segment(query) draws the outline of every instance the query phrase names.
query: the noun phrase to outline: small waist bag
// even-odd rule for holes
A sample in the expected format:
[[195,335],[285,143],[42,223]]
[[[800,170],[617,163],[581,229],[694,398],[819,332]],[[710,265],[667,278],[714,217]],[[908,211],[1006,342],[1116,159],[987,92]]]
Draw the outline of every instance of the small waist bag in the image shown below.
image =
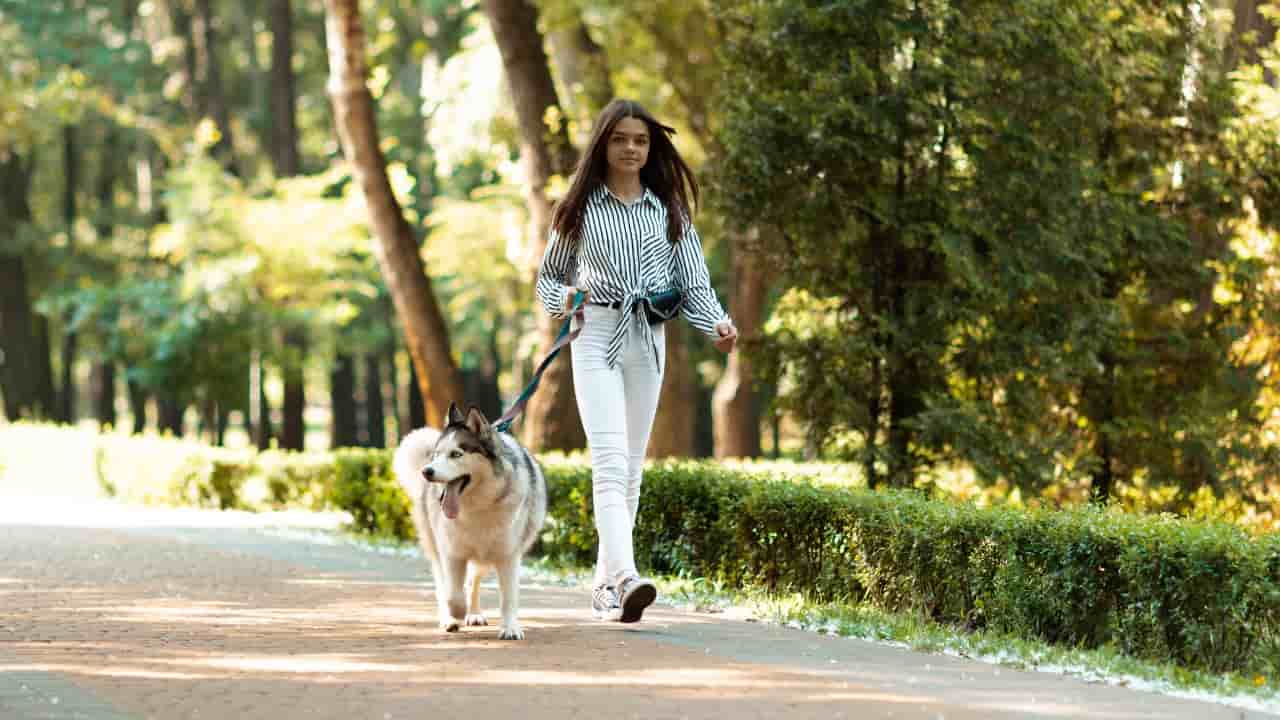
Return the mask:
[[658,325],[677,316],[686,299],[679,289],[671,289],[644,297],[641,301],[644,307],[647,320],[650,325]]

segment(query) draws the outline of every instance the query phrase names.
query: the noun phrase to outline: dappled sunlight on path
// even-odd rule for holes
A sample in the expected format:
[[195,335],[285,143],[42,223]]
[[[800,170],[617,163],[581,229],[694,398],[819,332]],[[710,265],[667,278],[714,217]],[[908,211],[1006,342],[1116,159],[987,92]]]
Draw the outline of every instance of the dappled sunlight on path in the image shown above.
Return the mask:
[[590,621],[585,592],[526,581],[521,615],[527,641],[497,641],[496,589],[490,581],[482,593],[491,625],[448,635],[437,629],[431,585],[420,559],[312,544],[257,529],[247,518],[213,516],[179,527],[173,515],[137,522],[106,514],[80,522],[0,523],[0,684],[21,677],[23,687],[73,687],[127,717],[267,718],[518,717],[528,720],[582,716],[669,718],[835,718],[839,717],[1006,718],[1240,718],[1241,711],[986,666],[976,663],[657,607],[635,627]]

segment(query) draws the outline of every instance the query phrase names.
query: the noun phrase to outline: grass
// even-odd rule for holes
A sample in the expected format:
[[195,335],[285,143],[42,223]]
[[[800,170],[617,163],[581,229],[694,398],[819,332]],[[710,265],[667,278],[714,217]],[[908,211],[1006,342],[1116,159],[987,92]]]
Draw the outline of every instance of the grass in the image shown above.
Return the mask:
[[1150,690],[1170,695],[1206,700],[1248,708],[1280,713],[1280,690],[1275,679],[1258,675],[1245,677],[1232,673],[1217,675],[1168,664],[1139,660],[1108,647],[1091,650],[1068,648],[987,631],[968,632],[940,624],[916,614],[887,612],[861,603],[814,603],[800,595],[774,596],[728,588],[704,578],[666,578],[659,581],[668,601],[688,609],[705,612],[730,612],[734,615],[820,633],[891,644],[922,652],[959,656],[1021,670],[1054,672],[1079,677],[1087,681]]

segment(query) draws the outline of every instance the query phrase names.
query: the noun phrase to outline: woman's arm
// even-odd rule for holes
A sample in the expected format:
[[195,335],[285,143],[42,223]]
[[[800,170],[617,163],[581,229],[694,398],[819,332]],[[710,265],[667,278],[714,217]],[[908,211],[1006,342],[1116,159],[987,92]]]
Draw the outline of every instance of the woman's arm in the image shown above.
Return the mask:
[[681,312],[692,326],[712,338],[721,337],[716,325],[729,320],[711,285],[710,277],[699,236],[692,223],[686,223],[683,238],[676,244],[674,262],[674,276],[686,299]]
[[536,284],[536,293],[549,315],[556,319],[564,319],[567,315],[569,305],[568,301],[575,289],[572,285],[575,279],[577,268],[577,258],[571,243],[552,229],[539,269]]

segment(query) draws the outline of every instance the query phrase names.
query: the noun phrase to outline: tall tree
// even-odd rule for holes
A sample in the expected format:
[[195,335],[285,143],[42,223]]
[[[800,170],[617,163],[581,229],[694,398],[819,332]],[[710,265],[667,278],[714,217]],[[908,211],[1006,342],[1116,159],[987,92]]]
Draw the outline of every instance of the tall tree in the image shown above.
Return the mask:
[[[115,232],[116,216],[115,191],[121,169],[121,155],[116,146],[121,140],[121,134],[114,125],[109,125],[104,129],[97,182],[97,211],[95,227],[98,243],[108,243]],[[93,415],[101,426],[113,427],[117,424],[116,401],[116,365],[113,359],[103,353],[92,361],[90,376],[90,393]]]
[[580,146],[589,136],[592,120],[615,95],[606,50],[592,36],[582,16],[582,10],[575,3],[547,4],[540,6],[545,15],[554,68],[566,105],[577,125],[576,141]]
[[213,10],[212,0],[194,0],[195,6],[191,37],[194,47],[196,90],[196,111],[201,118],[210,118],[216,124],[218,135],[213,147],[214,154],[228,171],[237,174],[238,167],[234,153],[233,133],[230,106],[223,84],[217,19]]
[[371,352],[364,355],[364,390],[363,394],[364,420],[364,446],[378,448],[386,448],[386,436],[385,427],[386,417],[383,398],[383,376],[381,371],[380,354],[376,352]]
[[[276,176],[283,178],[299,175],[301,168],[296,111],[296,99],[293,63],[293,23],[291,0],[272,0],[270,15],[272,50],[270,76],[272,159]],[[306,328],[299,320],[284,330],[283,337],[285,347],[283,420],[280,444],[284,449],[303,450],[305,443],[304,413],[306,404],[304,368],[307,357],[308,338]]]
[[[527,256],[535,273],[545,250],[551,217],[552,204],[547,192],[552,176],[572,174],[577,158],[563,121],[548,127],[547,117],[565,117],[553,81],[538,24],[538,10],[527,0],[483,0],[482,5],[501,53],[507,82],[513,99],[521,138],[521,155],[526,175],[526,196],[531,218],[530,241]],[[531,447],[543,450],[581,448],[585,442],[573,392],[571,367],[565,361],[549,367],[527,408],[524,423],[524,440]],[[540,347],[552,346],[559,328],[546,314],[541,312],[537,315]]]
[[[393,41],[377,43],[382,50],[371,60],[390,70],[391,80],[379,108],[379,121],[389,134],[396,136],[398,141],[387,152],[388,161],[402,165],[413,182],[405,209],[410,216],[421,219],[431,217],[443,186],[437,175],[436,153],[429,140],[431,126],[441,98],[424,84],[435,68],[443,68],[462,48],[464,41],[473,31],[477,6],[457,0],[393,0],[377,4],[380,25],[386,29],[385,20],[391,19],[394,36]],[[414,366],[410,362],[405,416],[397,419],[402,434],[427,422]],[[399,385],[394,357],[399,341],[393,338],[386,344],[388,379],[393,385]],[[432,231],[424,221],[413,225],[419,246],[425,246]],[[381,326],[384,304],[380,298],[377,311],[360,320]],[[458,352],[457,334],[452,334],[451,344],[465,363],[466,351]],[[469,392],[465,370],[463,380],[467,403],[477,401]],[[387,313],[394,312],[387,302]]]
[[758,247],[759,227],[736,232],[733,236],[730,280],[733,284],[729,299],[729,311],[739,332],[742,349],[729,355],[726,368],[714,391],[713,408],[714,453],[716,457],[755,457],[761,453],[761,416],[758,394],[753,386],[756,373],[753,359],[754,345],[762,328],[768,282],[766,276],[767,266]]
[[355,385],[356,381],[355,362],[352,355],[340,352],[335,359],[335,363],[330,376],[331,396],[333,400],[332,411],[330,446],[334,448],[343,447],[355,447],[358,443],[357,414],[355,404]]
[[296,80],[293,66],[294,26],[291,0],[271,0],[270,17],[272,40],[270,97],[271,101],[271,155],[277,177],[289,177],[301,174],[301,159],[298,139]]
[[[74,252],[75,242],[75,226],[78,215],[77,195],[79,182],[81,156],[77,140],[78,125],[69,124],[63,127],[63,225],[67,240],[67,247]],[[75,368],[79,336],[74,329],[66,328],[61,339],[60,362],[61,379],[59,385],[57,418],[63,423],[74,423],[76,419],[76,397]]]
[[32,161],[12,151],[0,157],[0,179],[6,191],[0,195],[0,354],[0,390],[3,394],[5,414],[11,419],[46,416],[55,409],[40,392],[40,359],[33,323],[35,316],[30,295],[27,264],[18,235],[31,217],[28,195],[33,169]]
[[326,0],[326,33],[330,62],[329,90],[343,151],[366,200],[375,237],[375,252],[402,325],[411,358],[417,370],[419,383],[429,418],[443,418],[450,402],[462,397],[462,381],[449,347],[448,331],[424,267],[413,231],[406,221],[387,177],[385,159],[380,148],[371,95],[366,84],[367,73],[365,37],[357,0]]
[[688,331],[682,320],[666,324],[664,377],[658,406],[647,451],[648,457],[691,457],[696,455],[696,408],[692,398],[696,395],[686,337]]

